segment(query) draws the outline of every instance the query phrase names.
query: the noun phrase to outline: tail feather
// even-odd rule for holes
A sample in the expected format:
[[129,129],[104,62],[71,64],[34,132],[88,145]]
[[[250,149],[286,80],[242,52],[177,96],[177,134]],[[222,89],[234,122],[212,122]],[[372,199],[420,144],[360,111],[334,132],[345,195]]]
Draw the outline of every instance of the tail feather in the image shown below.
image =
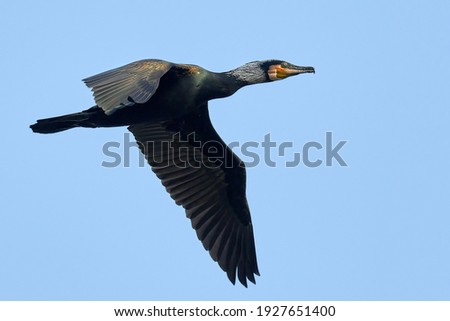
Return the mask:
[[33,132],[40,133],[54,133],[62,131],[76,127],[82,126],[83,121],[87,121],[88,117],[85,113],[81,112],[62,116],[38,120],[36,123],[30,126]]
[[121,110],[116,111],[113,115],[106,115],[102,109],[97,106],[95,106],[80,112],[55,117],[37,120],[36,124],[29,125],[33,132],[40,133],[55,133],[77,127],[97,128],[98,127],[108,127],[127,126],[133,123],[135,123],[146,117],[146,109],[133,109],[137,112],[132,112]]

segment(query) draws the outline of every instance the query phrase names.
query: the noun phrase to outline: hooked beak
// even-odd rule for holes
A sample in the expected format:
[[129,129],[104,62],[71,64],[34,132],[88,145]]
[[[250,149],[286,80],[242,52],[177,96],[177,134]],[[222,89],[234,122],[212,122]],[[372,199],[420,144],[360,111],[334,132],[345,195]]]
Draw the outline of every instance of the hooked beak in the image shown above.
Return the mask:
[[315,73],[315,68],[311,67],[298,66],[287,63],[275,65],[270,66],[268,73],[270,81],[271,80],[279,80],[284,79],[288,77],[304,73]]
[[314,68],[309,66],[305,67],[301,66],[297,66],[290,64],[286,67],[282,68],[282,70],[286,75],[286,77],[304,73],[315,73],[315,69]]

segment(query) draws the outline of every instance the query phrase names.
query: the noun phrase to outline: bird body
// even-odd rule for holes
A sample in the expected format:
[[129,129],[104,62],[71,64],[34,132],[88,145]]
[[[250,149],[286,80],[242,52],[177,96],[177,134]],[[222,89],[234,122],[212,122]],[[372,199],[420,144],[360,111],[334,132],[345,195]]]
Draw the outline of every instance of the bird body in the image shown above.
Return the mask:
[[243,86],[282,79],[296,74],[314,72],[313,67],[300,67],[278,60],[257,61],[249,63],[228,72],[216,73],[195,65],[177,64],[161,60],[149,59],[138,61],[82,80],[93,90],[96,105],[81,112],[40,120],[29,127],[36,133],[53,133],[76,127],[106,127],[127,126],[134,135],[142,152],[172,198],[183,207],[205,249],[226,273],[231,282],[235,284],[236,274],[242,285],[247,286],[247,280],[255,283],[254,275],[259,275],[251,217],[246,197],[246,178],[245,165],[223,141],[212,126],[208,111],[208,100],[230,96]]

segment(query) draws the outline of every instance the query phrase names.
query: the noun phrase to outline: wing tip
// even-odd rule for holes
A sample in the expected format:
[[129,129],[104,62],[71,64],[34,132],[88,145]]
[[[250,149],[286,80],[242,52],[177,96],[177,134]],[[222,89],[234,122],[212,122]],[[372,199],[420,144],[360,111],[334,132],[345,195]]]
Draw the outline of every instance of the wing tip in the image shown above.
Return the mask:
[[256,271],[251,272],[247,273],[246,271],[240,272],[235,269],[230,270],[226,272],[228,278],[230,282],[234,285],[236,285],[236,274],[237,274],[239,282],[240,283],[246,288],[248,288],[248,284],[247,280],[256,285],[256,280],[255,275],[259,277],[260,277],[260,275],[259,270],[258,272],[256,267]]

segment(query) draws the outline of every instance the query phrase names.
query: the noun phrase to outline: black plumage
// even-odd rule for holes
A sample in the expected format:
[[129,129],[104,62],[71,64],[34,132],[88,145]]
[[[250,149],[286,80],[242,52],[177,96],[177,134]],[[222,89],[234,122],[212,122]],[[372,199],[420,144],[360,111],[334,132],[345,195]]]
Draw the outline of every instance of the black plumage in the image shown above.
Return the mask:
[[300,67],[278,60],[255,61],[225,73],[214,73],[194,65],[176,64],[160,60],[149,59],[136,62],[84,79],[87,86],[92,88],[97,105],[82,112],[40,120],[29,127],[36,133],[53,133],[76,127],[104,127],[127,126],[134,135],[143,154],[175,202],[183,207],[205,249],[226,273],[231,282],[235,283],[236,275],[242,285],[247,286],[247,279],[255,284],[255,275],[259,275],[251,217],[246,197],[246,176],[245,165],[228,147],[213,128],[208,113],[208,100],[229,96],[243,86],[282,79],[295,74],[314,72],[313,67]]

